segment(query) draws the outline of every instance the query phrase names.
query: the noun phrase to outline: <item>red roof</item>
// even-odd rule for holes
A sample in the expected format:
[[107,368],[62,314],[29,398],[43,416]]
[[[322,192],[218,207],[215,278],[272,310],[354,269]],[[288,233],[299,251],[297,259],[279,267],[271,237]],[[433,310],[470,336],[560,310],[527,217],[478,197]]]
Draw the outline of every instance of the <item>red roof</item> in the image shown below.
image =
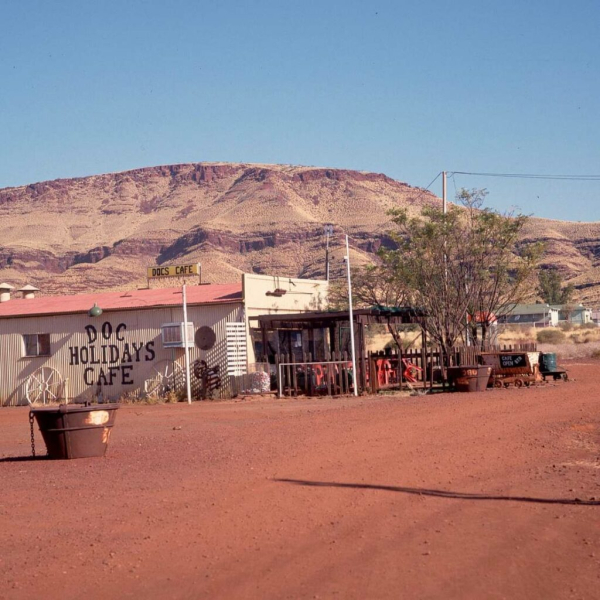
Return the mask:
[[[77,313],[87,313],[95,303],[104,311],[126,310],[170,306],[180,306],[182,302],[182,287],[143,290],[92,293],[68,296],[57,296],[39,297],[31,299],[13,299],[0,304],[0,318]],[[242,288],[241,284],[223,284],[187,286],[187,301],[188,305],[242,302]]]

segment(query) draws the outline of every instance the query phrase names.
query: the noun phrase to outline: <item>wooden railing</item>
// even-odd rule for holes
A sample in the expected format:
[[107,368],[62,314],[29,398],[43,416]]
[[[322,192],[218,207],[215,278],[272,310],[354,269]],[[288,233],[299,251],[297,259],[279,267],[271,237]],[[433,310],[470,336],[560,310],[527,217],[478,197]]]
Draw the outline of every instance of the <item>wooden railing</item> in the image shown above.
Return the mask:
[[431,387],[435,384],[445,382],[445,367],[454,366],[475,365],[481,363],[480,357],[483,352],[537,352],[537,344],[529,342],[521,344],[507,345],[486,345],[483,350],[480,346],[467,346],[455,347],[448,357],[444,359],[444,355],[440,348],[426,348],[405,350],[401,352],[397,349],[390,349],[380,352],[370,352],[368,356],[369,374],[374,374],[368,378],[371,394],[383,389],[403,388],[406,383],[422,387]]
[[402,389],[407,386],[414,387],[432,387],[437,384],[445,384],[445,367],[454,365],[458,366],[479,364],[481,352],[520,351],[536,351],[536,343],[509,345],[487,345],[483,351],[480,347],[467,346],[456,347],[446,359],[441,349],[432,347],[406,350],[390,349],[380,352],[369,352],[366,357],[357,357],[357,372],[356,377],[352,370],[351,356],[346,352],[335,352],[326,354],[326,360],[314,360],[312,353],[303,353],[299,356],[290,354],[276,354],[275,359],[275,370],[277,378],[277,391],[279,396],[320,395],[333,396],[351,394],[356,383],[360,392],[374,393],[386,389]]

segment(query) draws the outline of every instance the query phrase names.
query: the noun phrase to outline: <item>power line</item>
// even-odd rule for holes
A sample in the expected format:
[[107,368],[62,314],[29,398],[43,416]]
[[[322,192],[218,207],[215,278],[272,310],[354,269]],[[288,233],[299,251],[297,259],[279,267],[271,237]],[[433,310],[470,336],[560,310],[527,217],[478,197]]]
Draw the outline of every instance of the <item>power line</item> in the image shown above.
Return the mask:
[[455,196],[458,194],[456,183],[456,180],[453,172],[450,176],[450,177],[452,180],[454,186]]
[[431,186],[440,176],[442,173],[443,172],[439,172],[435,177],[427,186],[428,187],[423,188],[423,189],[428,191]]
[[452,177],[456,174],[462,175],[479,176],[489,177],[508,178],[532,179],[545,180],[558,180],[581,181],[600,181],[600,175],[559,175],[527,174],[505,173],[473,172],[468,172],[454,171],[449,173]]
[[424,188],[418,187],[417,190],[417,195],[411,198],[412,201],[417,201],[421,199],[425,193],[429,192],[429,189],[442,174],[442,172],[439,172],[429,184]]

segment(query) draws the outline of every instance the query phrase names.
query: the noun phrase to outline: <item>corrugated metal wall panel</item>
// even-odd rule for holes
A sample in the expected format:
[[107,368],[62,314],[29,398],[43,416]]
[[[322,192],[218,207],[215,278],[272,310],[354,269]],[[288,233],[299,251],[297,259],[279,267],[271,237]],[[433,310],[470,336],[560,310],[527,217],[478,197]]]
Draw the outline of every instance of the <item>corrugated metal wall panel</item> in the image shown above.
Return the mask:
[[[161,324],[183,321],[182,308],[155,308],[147,310],[107,312],[96,318],[80,315],[4,319],[0,320],[0,405],[26,404],[25,387],[28,377],[38,368],[44,366],[55,368],[69,381],[71,398],[96,398],[101,390],[104,398],[116,399],[126,394],[138,395],[143,393],[145,380],[154,375],[154,364],[164,360],[174,360],[184,366],[184,349],[164,349],[161,340]],[[188,307],[188,320],[193,322],[196,330],[202,326],[212,326],[216,335],[216,344],[206,352],[195,347],[190,350],[191,361],[198,359],[206,361],[209,367],[219,366],[223,382],[219,395],[229,395],[229,382],[227,377],[226,322],[243,320],[242,303],[193,306]],[[23,334],[51,333],[51,357],[23,357]]]

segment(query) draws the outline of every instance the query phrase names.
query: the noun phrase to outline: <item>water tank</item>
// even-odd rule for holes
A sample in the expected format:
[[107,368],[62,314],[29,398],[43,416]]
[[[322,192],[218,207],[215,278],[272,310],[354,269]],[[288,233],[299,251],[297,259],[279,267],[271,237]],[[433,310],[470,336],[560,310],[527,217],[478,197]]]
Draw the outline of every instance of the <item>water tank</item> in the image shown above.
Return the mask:
[[545,371],[549,372],[556,371],[557,367],[557,357],[556,353],[540,353],[540,359],[541,371]]

